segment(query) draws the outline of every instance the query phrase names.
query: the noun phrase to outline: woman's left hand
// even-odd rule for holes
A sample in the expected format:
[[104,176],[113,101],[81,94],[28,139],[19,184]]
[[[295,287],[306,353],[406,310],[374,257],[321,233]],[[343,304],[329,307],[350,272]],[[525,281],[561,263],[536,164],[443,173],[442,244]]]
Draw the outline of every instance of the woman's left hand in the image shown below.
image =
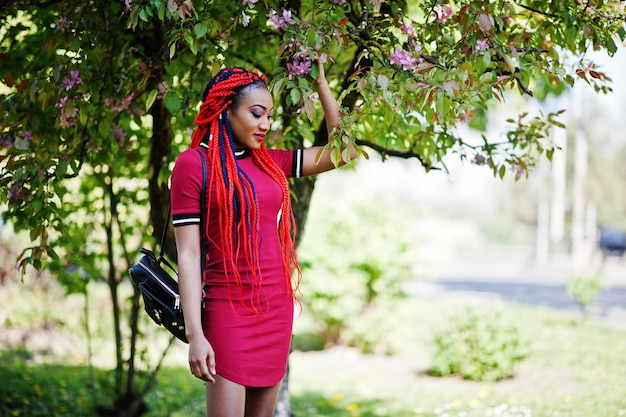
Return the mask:
[[315,61],[318,66],[318,75],[314,81],[313,82],[316,88],[320,85],[326,82],[324,67],[321,56],[319,52],[315,52],[314,57]]

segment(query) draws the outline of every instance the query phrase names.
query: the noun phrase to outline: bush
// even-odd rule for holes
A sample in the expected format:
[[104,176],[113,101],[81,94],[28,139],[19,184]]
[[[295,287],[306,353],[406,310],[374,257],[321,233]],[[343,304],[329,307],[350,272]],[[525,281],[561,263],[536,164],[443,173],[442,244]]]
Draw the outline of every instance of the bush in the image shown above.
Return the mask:
[[351,320],[368,315],[389,300],[396,300],[404,296],[403,288],[406,282],[416,276],[416,266],[419,262],[415,238],[407,227],[401,202],[380,198],[375,205],[368,199],[355,199],[351,201],[342,201],[343,205],[335,201],[317,201],[310,212],[302,241],[297,252],[303,273],[302,287],[303,305],[316,322],[318,334],[329,345],[344,343],[355,345],[370,345],[368,341],[346,340],[347,331]]
[[566,294],[577,302],[581,309],[584,318],[587,318],[587,310],[588,306],[594,303],[601,291],[605,290],[607,287],[602,281],[600,274],[595,274],[593,275],[576,275],[571,277],[566,284]]
[[451,325],[435,334],[436,351],[432,370],[432,374],[439,376],[457,374],[466,379],[480,381],[496,381],[512,376],[514,366],[528,356],[529,352],[528,342],[523,340],[517,327],[505,319],[501,311],[497,310],[482,311],[473,307],[468,307],[464,314],[452,319]]

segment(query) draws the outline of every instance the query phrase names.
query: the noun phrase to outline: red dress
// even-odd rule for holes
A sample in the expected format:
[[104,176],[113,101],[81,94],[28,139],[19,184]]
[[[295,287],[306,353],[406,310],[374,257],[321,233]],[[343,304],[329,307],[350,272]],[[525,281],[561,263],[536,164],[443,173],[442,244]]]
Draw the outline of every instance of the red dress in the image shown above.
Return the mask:
[[[204,333],[215,352],[216,372],[231,381],[247,386],[272,386],[278,383],[285,374],[292,332],[294,308],[293,296],[286,282],[277,225],[282,202],[282,191],[278,183],[254,164],[250,156],[244,155],[237,158],[237,163],[254,184],[259,212],[259,227],[261,235],[260,258],[262,285],[260,293],[244,281],[249,267],[242,256],[236,261],[243,283],[243,294],[238,294],[234,285],[228,285],[229,271],[225,271],[220,250],[210,243],[205,244],[208,258],[204,276],[205,290]],[[202,168],[200,156],[196,150],[189,149],[181,154],[177,160],[172,174],[171,185],[172,213],[175,227],[199,223],[200,213],[200,192],[202,184]],[[301,175],[295,167],[301,167],[301,151],[267,150],[288,177]],[[211,213],[216,213],[217,205],[214,193],[208,192],[207,198]],[[218,242],[219,228],[210,221],[208,233]],[[256,296],[262,308],[256,314],[247,301]]]

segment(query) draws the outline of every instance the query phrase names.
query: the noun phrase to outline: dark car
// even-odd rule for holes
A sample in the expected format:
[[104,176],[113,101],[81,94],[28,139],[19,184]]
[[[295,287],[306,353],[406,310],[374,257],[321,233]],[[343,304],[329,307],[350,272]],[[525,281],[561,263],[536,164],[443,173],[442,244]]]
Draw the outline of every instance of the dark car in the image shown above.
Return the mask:
[[626,233],[621,230],[612,228],[610,229],[603,229],[600,234],[598,245],[599,248],[605,256],[623,256],[626,251]]

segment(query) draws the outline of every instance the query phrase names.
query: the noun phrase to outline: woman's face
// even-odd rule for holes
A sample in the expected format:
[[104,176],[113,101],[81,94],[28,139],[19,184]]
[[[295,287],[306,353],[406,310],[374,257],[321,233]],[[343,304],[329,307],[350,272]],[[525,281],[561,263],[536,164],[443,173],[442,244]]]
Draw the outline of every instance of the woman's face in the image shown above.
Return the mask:
[[244,91],[236,106],[231,107],[227,113],[234,139],[235,147],[239,149],[247,148],[252,150],[259,149],[265,138],[266,133],[270,129],[270,125],[273,109],[273,103],[272,98],[268,90],[263,86],[252,86]]

